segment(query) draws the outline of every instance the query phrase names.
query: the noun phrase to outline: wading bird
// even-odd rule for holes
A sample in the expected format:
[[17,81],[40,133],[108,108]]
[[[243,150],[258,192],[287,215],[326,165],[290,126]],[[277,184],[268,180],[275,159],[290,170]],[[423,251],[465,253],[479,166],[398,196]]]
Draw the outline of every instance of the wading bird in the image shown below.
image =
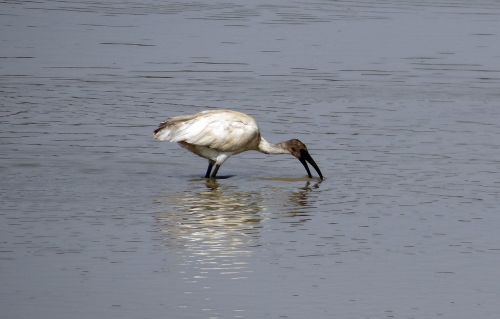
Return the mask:
[[154,132],[154,139],[161,141],[177,142],[183,147],[209,161],[205,177],[215,178],[220,167],[230,156],[246,151],[253,150],[268,154],[290,154],[297,158],[304,166],[309,177],[312,177],[307,162],[313,166],[322,180],[323,176],[318,166],[309,153],[305,144],[298,139],[294,139],[275,144],[270,143],[261,136],[258,126],[254,118],[246,114],[231,110],[208,110],[191,115],[177,116],[162,122]]

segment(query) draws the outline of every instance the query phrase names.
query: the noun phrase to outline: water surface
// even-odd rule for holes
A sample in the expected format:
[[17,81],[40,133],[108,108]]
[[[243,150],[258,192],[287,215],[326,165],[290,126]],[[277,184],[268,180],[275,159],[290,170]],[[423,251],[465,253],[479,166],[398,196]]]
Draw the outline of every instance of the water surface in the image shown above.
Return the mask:
[[[65,1],[1,2],[0,22],[0,307],[5,318],[496,318],[500,310],[499,261],[500,135],[500,5],[495,1],[280,1],[172,2],[152,1]],[[210,182],[202,178],[207,163],[174,144],[154,142],[151,132],[167,117],[200,111],[209,108],[232,108],[254,115],[267,139],[275,142],[297,137],[306,143],[327,180],[308,179],[300,163],[291,157],[246,153],[229,159],[219,173],[226,178]]]

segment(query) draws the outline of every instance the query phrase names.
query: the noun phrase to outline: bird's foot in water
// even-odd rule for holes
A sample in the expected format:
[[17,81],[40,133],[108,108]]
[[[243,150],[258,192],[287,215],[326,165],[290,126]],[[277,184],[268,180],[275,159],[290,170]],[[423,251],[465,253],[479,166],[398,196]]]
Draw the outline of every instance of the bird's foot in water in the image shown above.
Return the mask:
[[218,175],[220,176],[206,178],[205,176],[205,178],[208,180],[223,179],[227,179],[232,177],[236,175]]

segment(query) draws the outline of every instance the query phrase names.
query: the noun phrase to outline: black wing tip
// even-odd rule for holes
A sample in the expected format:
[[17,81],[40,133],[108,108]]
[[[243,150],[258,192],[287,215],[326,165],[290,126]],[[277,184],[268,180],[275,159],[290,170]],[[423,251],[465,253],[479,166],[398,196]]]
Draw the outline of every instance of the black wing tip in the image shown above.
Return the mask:
[[154,130],[154,134],[156,134],[162,130],[166,127],[168,126],[168,122],[167,121],[160,123],[160,124],[157,129]]

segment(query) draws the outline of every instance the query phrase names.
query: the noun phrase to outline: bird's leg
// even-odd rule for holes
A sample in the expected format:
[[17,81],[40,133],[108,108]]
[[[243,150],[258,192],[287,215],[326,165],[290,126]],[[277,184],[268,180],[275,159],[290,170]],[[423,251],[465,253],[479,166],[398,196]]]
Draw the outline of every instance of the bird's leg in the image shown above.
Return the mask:
[[209,164],[205,175],[205,178],[209,178],[210,176],[211,171],[213,166],[215,162],[216,161],[209,160]]
[[210,178],[214,179],[215,178],[218,171],[220,167],[220,164],[216,164],[215,167],[214,171],[212,173]]

